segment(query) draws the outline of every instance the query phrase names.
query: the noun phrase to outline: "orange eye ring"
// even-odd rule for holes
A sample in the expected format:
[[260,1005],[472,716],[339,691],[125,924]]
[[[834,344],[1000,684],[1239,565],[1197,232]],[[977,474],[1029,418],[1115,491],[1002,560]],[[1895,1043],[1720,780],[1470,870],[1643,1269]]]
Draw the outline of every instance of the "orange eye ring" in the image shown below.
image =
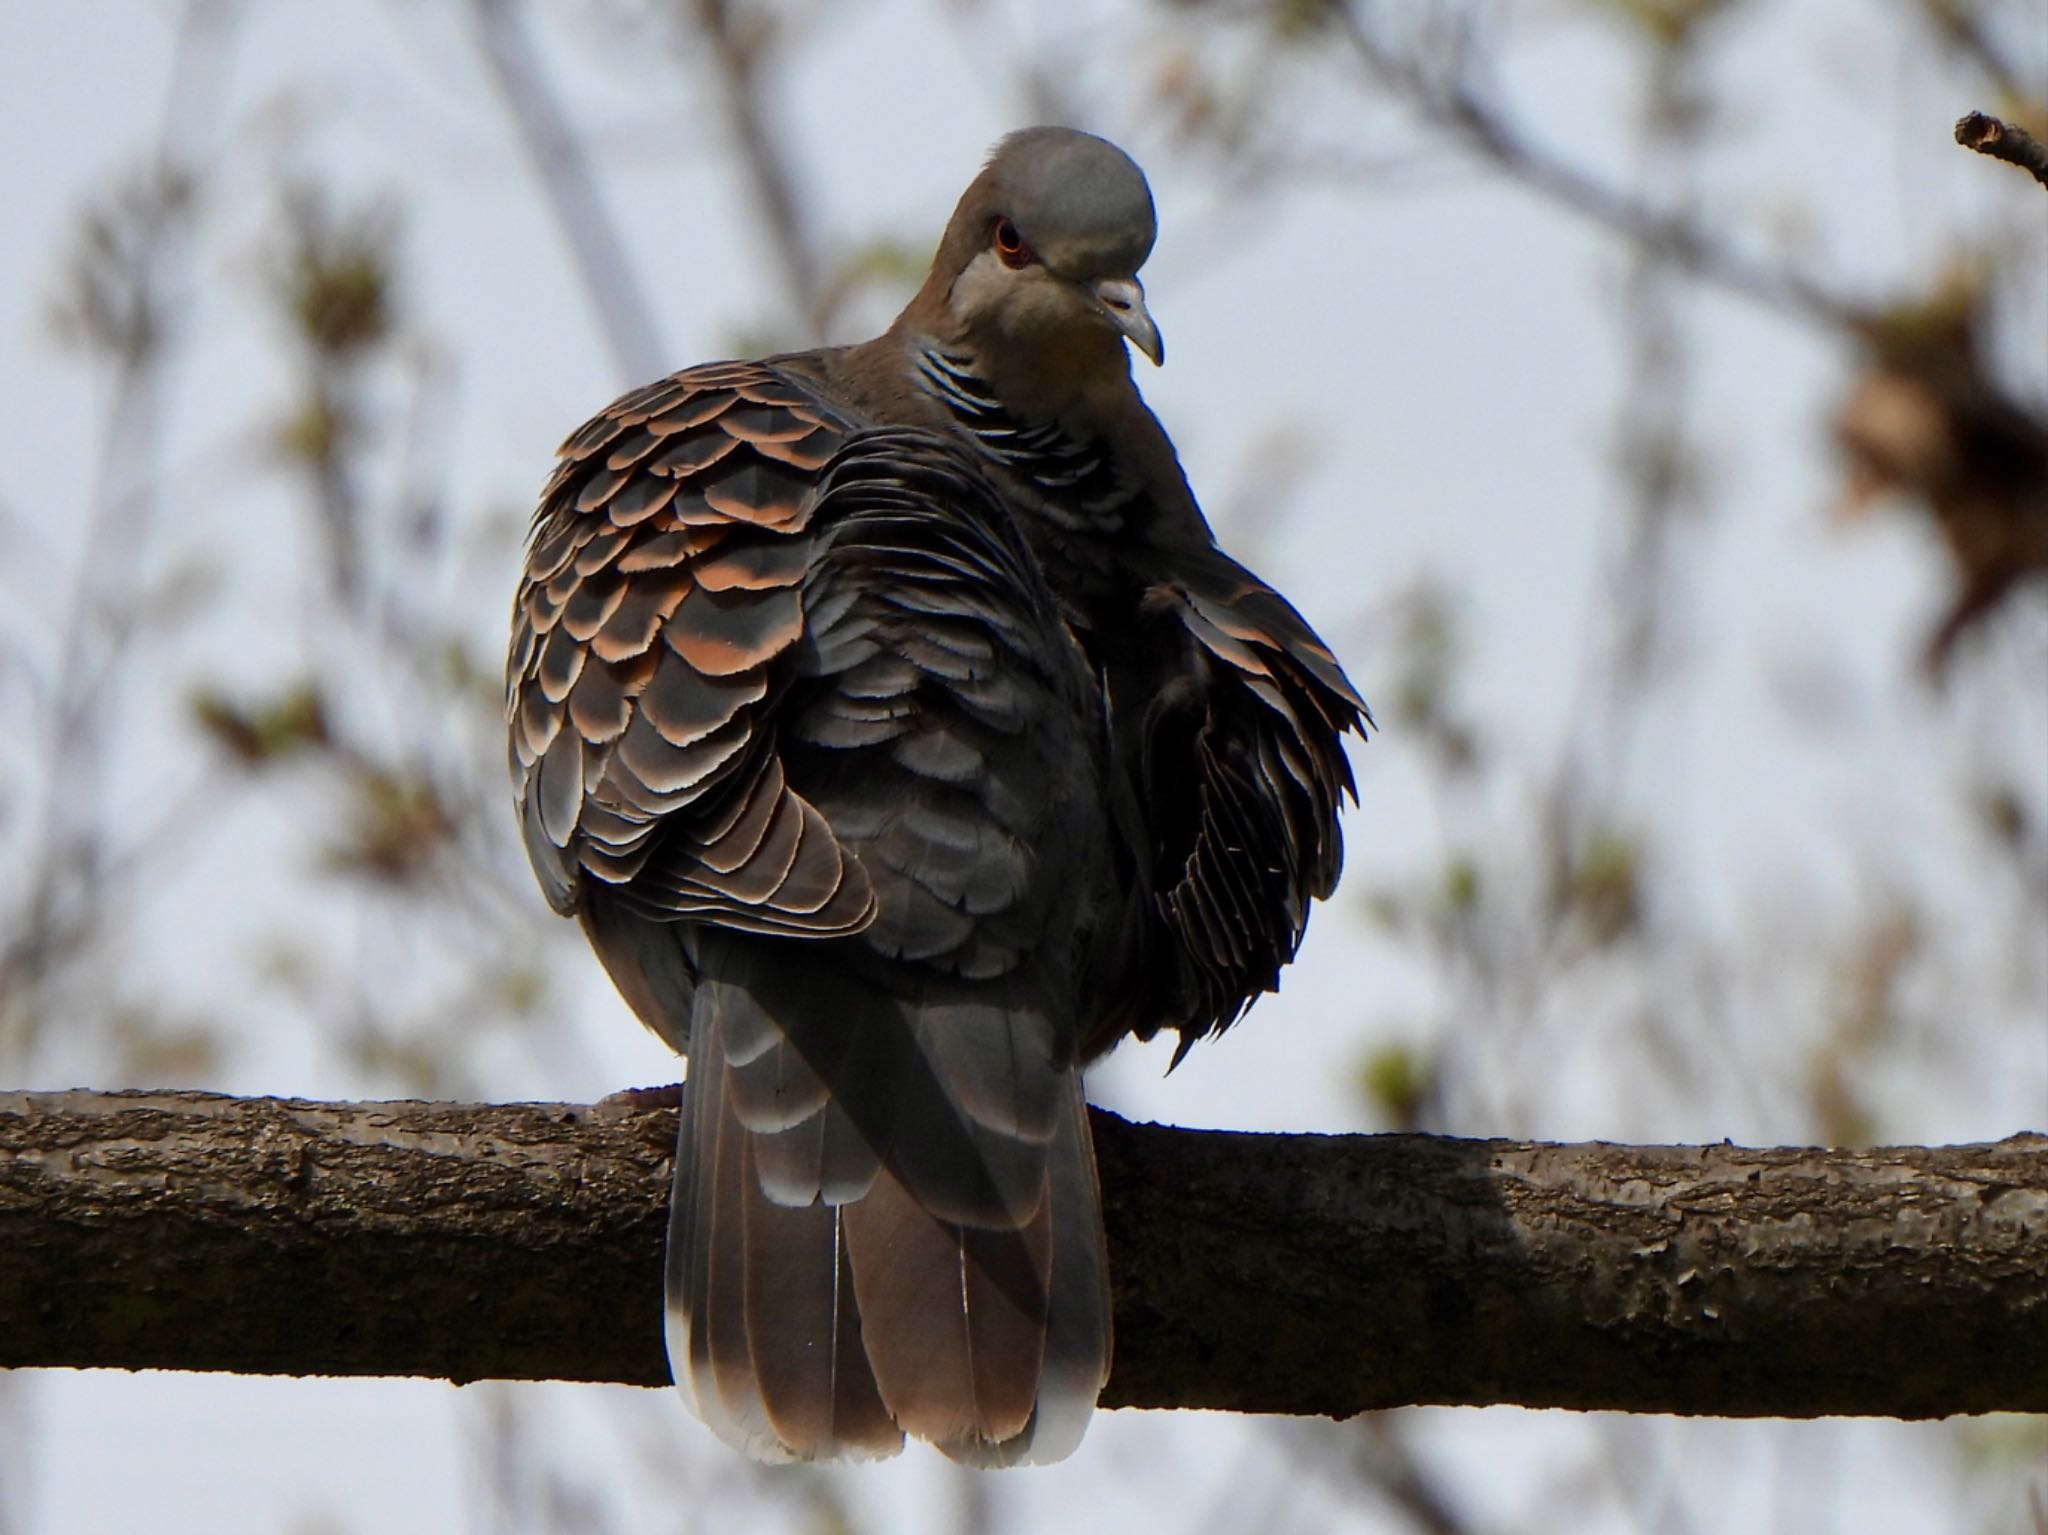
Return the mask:
[[1026,244],[1013,222],[1006,217],[998,217],[993,223],[992,246],[1005,265],[1013,269],[1020,269],[1033,263],[1037,258]]

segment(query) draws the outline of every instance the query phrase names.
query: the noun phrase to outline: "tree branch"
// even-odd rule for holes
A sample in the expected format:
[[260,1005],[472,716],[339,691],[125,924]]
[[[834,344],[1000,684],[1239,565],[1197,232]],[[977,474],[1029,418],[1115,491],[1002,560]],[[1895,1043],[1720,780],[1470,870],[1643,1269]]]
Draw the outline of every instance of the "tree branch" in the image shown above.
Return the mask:
[[1959,145],[2027,170],[2038,181],[2048,187],[2048,146],[2021,127],[1974,110],[1955,124],[1954,135]]
[[1401,99],[1425,123],[1515,183],[1630,242],[1678,270],[1787,317],[1837,332],[1859,333],[1868,320],[1863,307],[1831,289],[1817,276],[1791,264],[1774,265],[1731,244],[1711,222],[1661,207],[1535,145],[1464,73],[1463,47],[1452,50],[1454,65],[1448,72],[1396,47],[1357,5],[1336,4],[1330,14],[1372,83]]
[[556,96],[528,31],[520,0],[472,0],[476,42],[516,128],[546,202],[561,229],[624,387],[659,375],[671,366],[652,304],[601,193],[597,175],[565,109]]
[[772,256],[781,271],[786,295],[800,320],[806,344],[822,344],[830,316],[818,252],[788,158],[780,141],[775,109],[765,97],[762,75],[769,66],[776,33],[759,15],[741,12],[728,0],[699,0],[688,13],[678,6],[675,17],[694,16],[694,30],[685,40],[688,55],[708,59],[715,96]]
[[[1098,1111],[1095,1120],[1116,1289],[1117,1350],[1106,1405],[1335,1414],[1406,1403],[1492,1403],[1738,1415],[1878,1414],[1910,1417],[2048,1406],[2048,1136],[2019,1136],[1991,1145],[1864,1151],[1530,1144],[1413,1136],[1253,1136],[1133,1125]],[[0,1093],[0,1365],[150,1367],[268,1373],[664,1382],[659,1296],[674,1110],[614,1101],[593,1105],[323,1104],[196,1093]]]

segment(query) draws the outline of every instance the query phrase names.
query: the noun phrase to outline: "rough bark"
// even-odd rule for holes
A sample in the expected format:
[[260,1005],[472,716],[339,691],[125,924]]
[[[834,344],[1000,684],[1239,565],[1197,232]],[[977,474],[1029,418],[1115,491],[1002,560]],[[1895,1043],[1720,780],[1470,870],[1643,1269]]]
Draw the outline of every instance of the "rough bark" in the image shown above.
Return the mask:
[[[1414,1136],[1252,1136],[1141,1126],[1095,1116],[1116,1289],[1116,1356],[1105,1404],[1340,1415],[1403,1403],[1487,1403],[1746,1415],[1876,1414],[1911,1417],[1994,1410],[2048,1410],[2048,1136],[2018,1136],[1996,1144],[1864,1151],[1530,1144]],[[674,1109],[561,1105],[327,1104],[182,1093],[0,1093],[0,1365],[151,1367],[301,1375],[365,1374],[663,1383],[660,1282]]]

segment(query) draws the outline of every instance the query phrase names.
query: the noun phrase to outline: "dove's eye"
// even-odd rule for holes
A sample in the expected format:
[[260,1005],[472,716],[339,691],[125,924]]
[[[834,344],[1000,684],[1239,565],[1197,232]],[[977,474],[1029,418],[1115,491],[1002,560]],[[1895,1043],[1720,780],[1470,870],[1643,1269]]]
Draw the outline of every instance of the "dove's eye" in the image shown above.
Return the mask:
[[1001,260],[1009,267],[1017,269],[1030,265],[1037,259],[1025,242],[1013,222],[1005,217],[999,217],[995,222],[993,232],[993,246]]

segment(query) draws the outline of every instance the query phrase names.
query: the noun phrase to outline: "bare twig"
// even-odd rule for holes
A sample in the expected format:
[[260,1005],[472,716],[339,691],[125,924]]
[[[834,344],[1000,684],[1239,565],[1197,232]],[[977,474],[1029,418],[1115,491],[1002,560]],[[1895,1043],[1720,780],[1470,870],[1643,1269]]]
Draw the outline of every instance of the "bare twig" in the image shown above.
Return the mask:
[[556,99],[526,29],[521,0],[472,0],[476,39],[520,136],[549,205],[567,242],[623,386],[656,377],[670,366],[656,317],[602,198],[592,167],[562,105]]
[[96,480],[47,688],[46,758],[34,850],[10,884],[20,894],[0,940],[0,1061],[21,1060],[33,1051],[54,978],[89,948],[116,896],[107,876],[114,857],[99,797],[110,755],[118,691],[141,629],[138,572],[154,531],[159,505],[162,413],[175,310],[193,237],[205,140],[223,97],[219,87],[239,13],[227,0],[186,0],[158,133],[140,175],[103,210],[89,216],[64,324],[97,357],[112,364],[111,396],[100,441]]
[[1675,267],[1769,309],[1830,330],[1857,332],[1865,322],[1863,309],[1799,268],[1762,262],[1713,235],[1700,221],[1655,205],[1539,148],[1457,73],[1441,75],[1397,50],[1361,19],[1353,5],[1338,4],[1333,14],[1343,36],[1374,82],[1396,92],[1430,125],[1445,131],[1495,169],[1533,191],[1647,249]]
[[773,121],[762,100],[761,77],[771,42],[763,21],[740,14],[728,0],[696,0],[696,37],[709,51],[713,84],[772,256],[782,274],[786,294],[803,327],[805,344],[823,341],[831,317],[816,242],[801,203],[787,157],[776,137]]
[[1962,146],[2026,170],[2044,185],[2048,187],[2048,146],[2021,127],[1980,112],[1971,112],[1956,123],[1954,132],[1955,140]]

